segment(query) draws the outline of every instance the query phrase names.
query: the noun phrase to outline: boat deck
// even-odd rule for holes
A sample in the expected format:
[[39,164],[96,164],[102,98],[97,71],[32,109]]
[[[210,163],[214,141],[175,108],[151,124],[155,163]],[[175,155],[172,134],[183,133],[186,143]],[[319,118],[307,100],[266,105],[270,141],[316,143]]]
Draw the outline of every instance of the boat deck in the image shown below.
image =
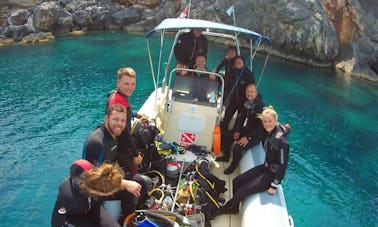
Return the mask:
[[[226,203],[232,196],[232,182],[233,178],[240,174],[240,167],[237,167],[233,173],[229,175],[223,173],[226,168],[230,165],[231,159],[228,163],[224,162],[215,162],[219,165],[217,167],[213,166],[211,167],[212,174],[225,181],[227,190],[224,194],[224,199],[225,197]],[[212,226],[225,227],[230,227],[241,226],[242,217],[240,213],[238,215],[234,214],[225,214],[217,216],[215,219],[210,221]],[[184,154],[177,155],[173,154],[172,156],[177,160],[182,161],[187,161],[189,162],[197,159],[197,156],[189,151]],[[241,206],[240,209],[241,211]]]
[[[224,196],[227,202],[232,196],[232,182],[233,178],[237,176],[240,172],[239,166],[232,174],[228,175],[224,174],[223,171],[229,166],[230,162],[230,160],[228,163],[222,162],[216,162],[219,164],[219,168],[213,167],[212,169],[212,173],[221,179],[226,181],[226,188],[228,189],[224,194]],[[241,226],[241,216],[239,213],[238,215],[234,214],[224,214],[218,216],[213,220],[211,220],[211,225],[216,227],[230,227]]]

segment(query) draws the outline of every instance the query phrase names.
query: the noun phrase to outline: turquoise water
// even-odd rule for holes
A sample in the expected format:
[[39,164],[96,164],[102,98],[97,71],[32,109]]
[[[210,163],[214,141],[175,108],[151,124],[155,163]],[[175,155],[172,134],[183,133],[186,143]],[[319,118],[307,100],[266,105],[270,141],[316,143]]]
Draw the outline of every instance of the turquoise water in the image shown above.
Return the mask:
[[[60,37],[53,42],[36,45],[4,47],[0,48],[0,124],[2,129],[0,133],[0,214],[1,226],[49,226],[52,207],[55,200],[59,184],[68,174],[70,162],[81,157],[82,145],[87,135],[103,118],[104,106],[106,95],[115,85],[115,73],[120,66],[133,66],[138,75],[137,89],[131,99],[134,109],[138,109],[153,88],[147,61],[144,36],[119,33],[102,33],[78,37]],[[289,168],[283,184],[289,213],[293,216],[296,226],[378,226],[378,185],[376,176],[378,172],[378,93],[377,86],[352,78],[343,78],[331,71],[315,69],[272,59],[259,87],[266,103],[273,104],[280,114],[280,122],[291,123],[292,131],[289,138],[291,146]],[[226,51],[218,46],[212,46],[208,64],[211,69]],[[262,69],[256,68],[256,73]]]

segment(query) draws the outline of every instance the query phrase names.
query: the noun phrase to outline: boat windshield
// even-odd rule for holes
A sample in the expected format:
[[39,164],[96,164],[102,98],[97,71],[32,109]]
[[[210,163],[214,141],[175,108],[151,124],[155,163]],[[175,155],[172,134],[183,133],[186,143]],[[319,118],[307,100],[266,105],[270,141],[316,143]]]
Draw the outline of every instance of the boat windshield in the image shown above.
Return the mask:
[[210,79],[208,76],[200,76],[180,75],[176,75],[173,86],[172,90],[172,94],[175,100],[178,101],[192,103],[209,106],[217,106],[217,101],[218,93],[220,86],[218,81]]

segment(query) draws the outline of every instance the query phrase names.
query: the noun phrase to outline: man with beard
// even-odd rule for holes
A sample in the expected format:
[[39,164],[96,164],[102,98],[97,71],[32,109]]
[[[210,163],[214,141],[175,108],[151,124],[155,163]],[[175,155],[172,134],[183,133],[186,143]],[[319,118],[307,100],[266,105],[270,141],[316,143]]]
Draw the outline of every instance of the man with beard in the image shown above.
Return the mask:
[[134,167],[142,163],[143,159],[138,150],[135,144],[134,139],[131,134],[131,123],[133,115],[138,118],[142,117],[143,115],[133,113],[128,97],[132,95],[135,89],[136,85],[136,73],[133,68],[129,67],[123,67],[118,70],[117,75],[117,81],[116,88],[109,93],[106,108],[107,109],[112,105],[117,104],[121,105],[126,108],[127,112],[126,124],[125,128],[119,136],[118,143],[118,151],[116,159],[118,163],[123,169],[125,172],[125,179],[129,180],[133,180],[141,184],[142,188],[137,207],[141,207],[147,198],[149,190],[152,184],[152,180],[147,176],[140,174],[136,173],[136,169]]
[[[97,166],[105,162],[116,162],[116,158],[118,153],[118,138],[124,130],[126,126],[126,111],[125,107],[119,104],[112,104],[107,110],[105,117],[105,123],[97,127],[88,137],[85,142],[83,153],[83,158],[87,160],[94,165]],[[135,210],[138,197],[125,190],[121,190],[110,197],[108,200],[121,200],[121,205],[123,217],[131,213]],[[139,184],[139,191],[141,187]]]

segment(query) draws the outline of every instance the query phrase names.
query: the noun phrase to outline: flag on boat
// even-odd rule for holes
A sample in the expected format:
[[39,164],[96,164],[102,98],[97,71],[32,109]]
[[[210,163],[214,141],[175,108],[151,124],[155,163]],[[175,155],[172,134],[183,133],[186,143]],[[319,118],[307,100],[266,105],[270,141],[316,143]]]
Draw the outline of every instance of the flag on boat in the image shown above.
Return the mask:
[[185,7],[179,16],[178,19],[185,19],[187,17],[188,11],[188,7]]
[[234,5],[230,6],[226,11],[227,15],[230,16],[234,13]]

